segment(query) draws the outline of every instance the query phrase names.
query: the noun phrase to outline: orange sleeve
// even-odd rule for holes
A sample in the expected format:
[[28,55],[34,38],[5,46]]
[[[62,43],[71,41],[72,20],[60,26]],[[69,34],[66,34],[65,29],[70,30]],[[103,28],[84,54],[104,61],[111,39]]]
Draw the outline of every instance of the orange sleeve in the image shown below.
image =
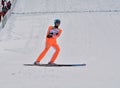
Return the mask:
[[54,26],[49,26],[48,28],[47,35],[48,35],[50,31],[53,27]]
[[61,35],[62,31],[62,30],[61,28],[57,36],[58,37]]
[[53,38],[58,38],[61,34],[62,33],[62,29],[58,29],[60,30],[58,34],[59,35],[57,35]]

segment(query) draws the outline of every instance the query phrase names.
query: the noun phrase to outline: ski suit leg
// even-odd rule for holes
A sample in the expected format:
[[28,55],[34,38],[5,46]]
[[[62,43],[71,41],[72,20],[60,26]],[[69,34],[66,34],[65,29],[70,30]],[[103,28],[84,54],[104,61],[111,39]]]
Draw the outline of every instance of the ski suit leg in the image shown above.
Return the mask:
[[35,61],[40,62],[46,54],[49,49],[50,49],[51,45],[48,43],[47,42],[45,48],[37,59],[37,60]]
[[54,62],[56,59],[60,51],[60,49],[59,45],[55,43],[55,44],[52,45],[52,48],[53,46],[55,50],[56,50],[53,55],[50,61],[50,63],[54,63]]

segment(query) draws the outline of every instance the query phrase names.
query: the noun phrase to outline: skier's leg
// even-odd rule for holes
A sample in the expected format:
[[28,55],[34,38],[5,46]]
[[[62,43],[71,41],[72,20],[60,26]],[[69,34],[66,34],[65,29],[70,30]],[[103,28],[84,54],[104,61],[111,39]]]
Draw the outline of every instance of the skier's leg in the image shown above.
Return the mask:
[[51,45],[46,43],[46,47],[45,48],[37,59],[36,62],[40,62],[46,54],[49,49],[51,46]]
[[49,63],[54,63],[54,62],[56,59],[60,51],[60,48],[58,44],[53,44],[54,49],[56,50],[51,59]]

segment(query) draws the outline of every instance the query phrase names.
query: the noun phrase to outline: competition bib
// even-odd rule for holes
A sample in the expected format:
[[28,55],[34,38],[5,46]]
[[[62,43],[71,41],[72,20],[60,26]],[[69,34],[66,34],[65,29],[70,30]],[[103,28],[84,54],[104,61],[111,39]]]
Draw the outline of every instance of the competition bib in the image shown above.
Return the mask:
[[55,35],[59,33],[59,29],[52,29],[51,31],[50,29],[50,34]]

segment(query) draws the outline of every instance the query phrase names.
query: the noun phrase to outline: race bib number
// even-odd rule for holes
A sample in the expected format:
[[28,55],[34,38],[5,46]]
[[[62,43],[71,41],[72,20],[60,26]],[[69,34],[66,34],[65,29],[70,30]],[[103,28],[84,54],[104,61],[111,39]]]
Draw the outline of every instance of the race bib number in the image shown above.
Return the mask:
[[50,29],[50,34],[54,35],[53,36],[58,34],[59,33],[59,29],[52,29],[51,31]]

